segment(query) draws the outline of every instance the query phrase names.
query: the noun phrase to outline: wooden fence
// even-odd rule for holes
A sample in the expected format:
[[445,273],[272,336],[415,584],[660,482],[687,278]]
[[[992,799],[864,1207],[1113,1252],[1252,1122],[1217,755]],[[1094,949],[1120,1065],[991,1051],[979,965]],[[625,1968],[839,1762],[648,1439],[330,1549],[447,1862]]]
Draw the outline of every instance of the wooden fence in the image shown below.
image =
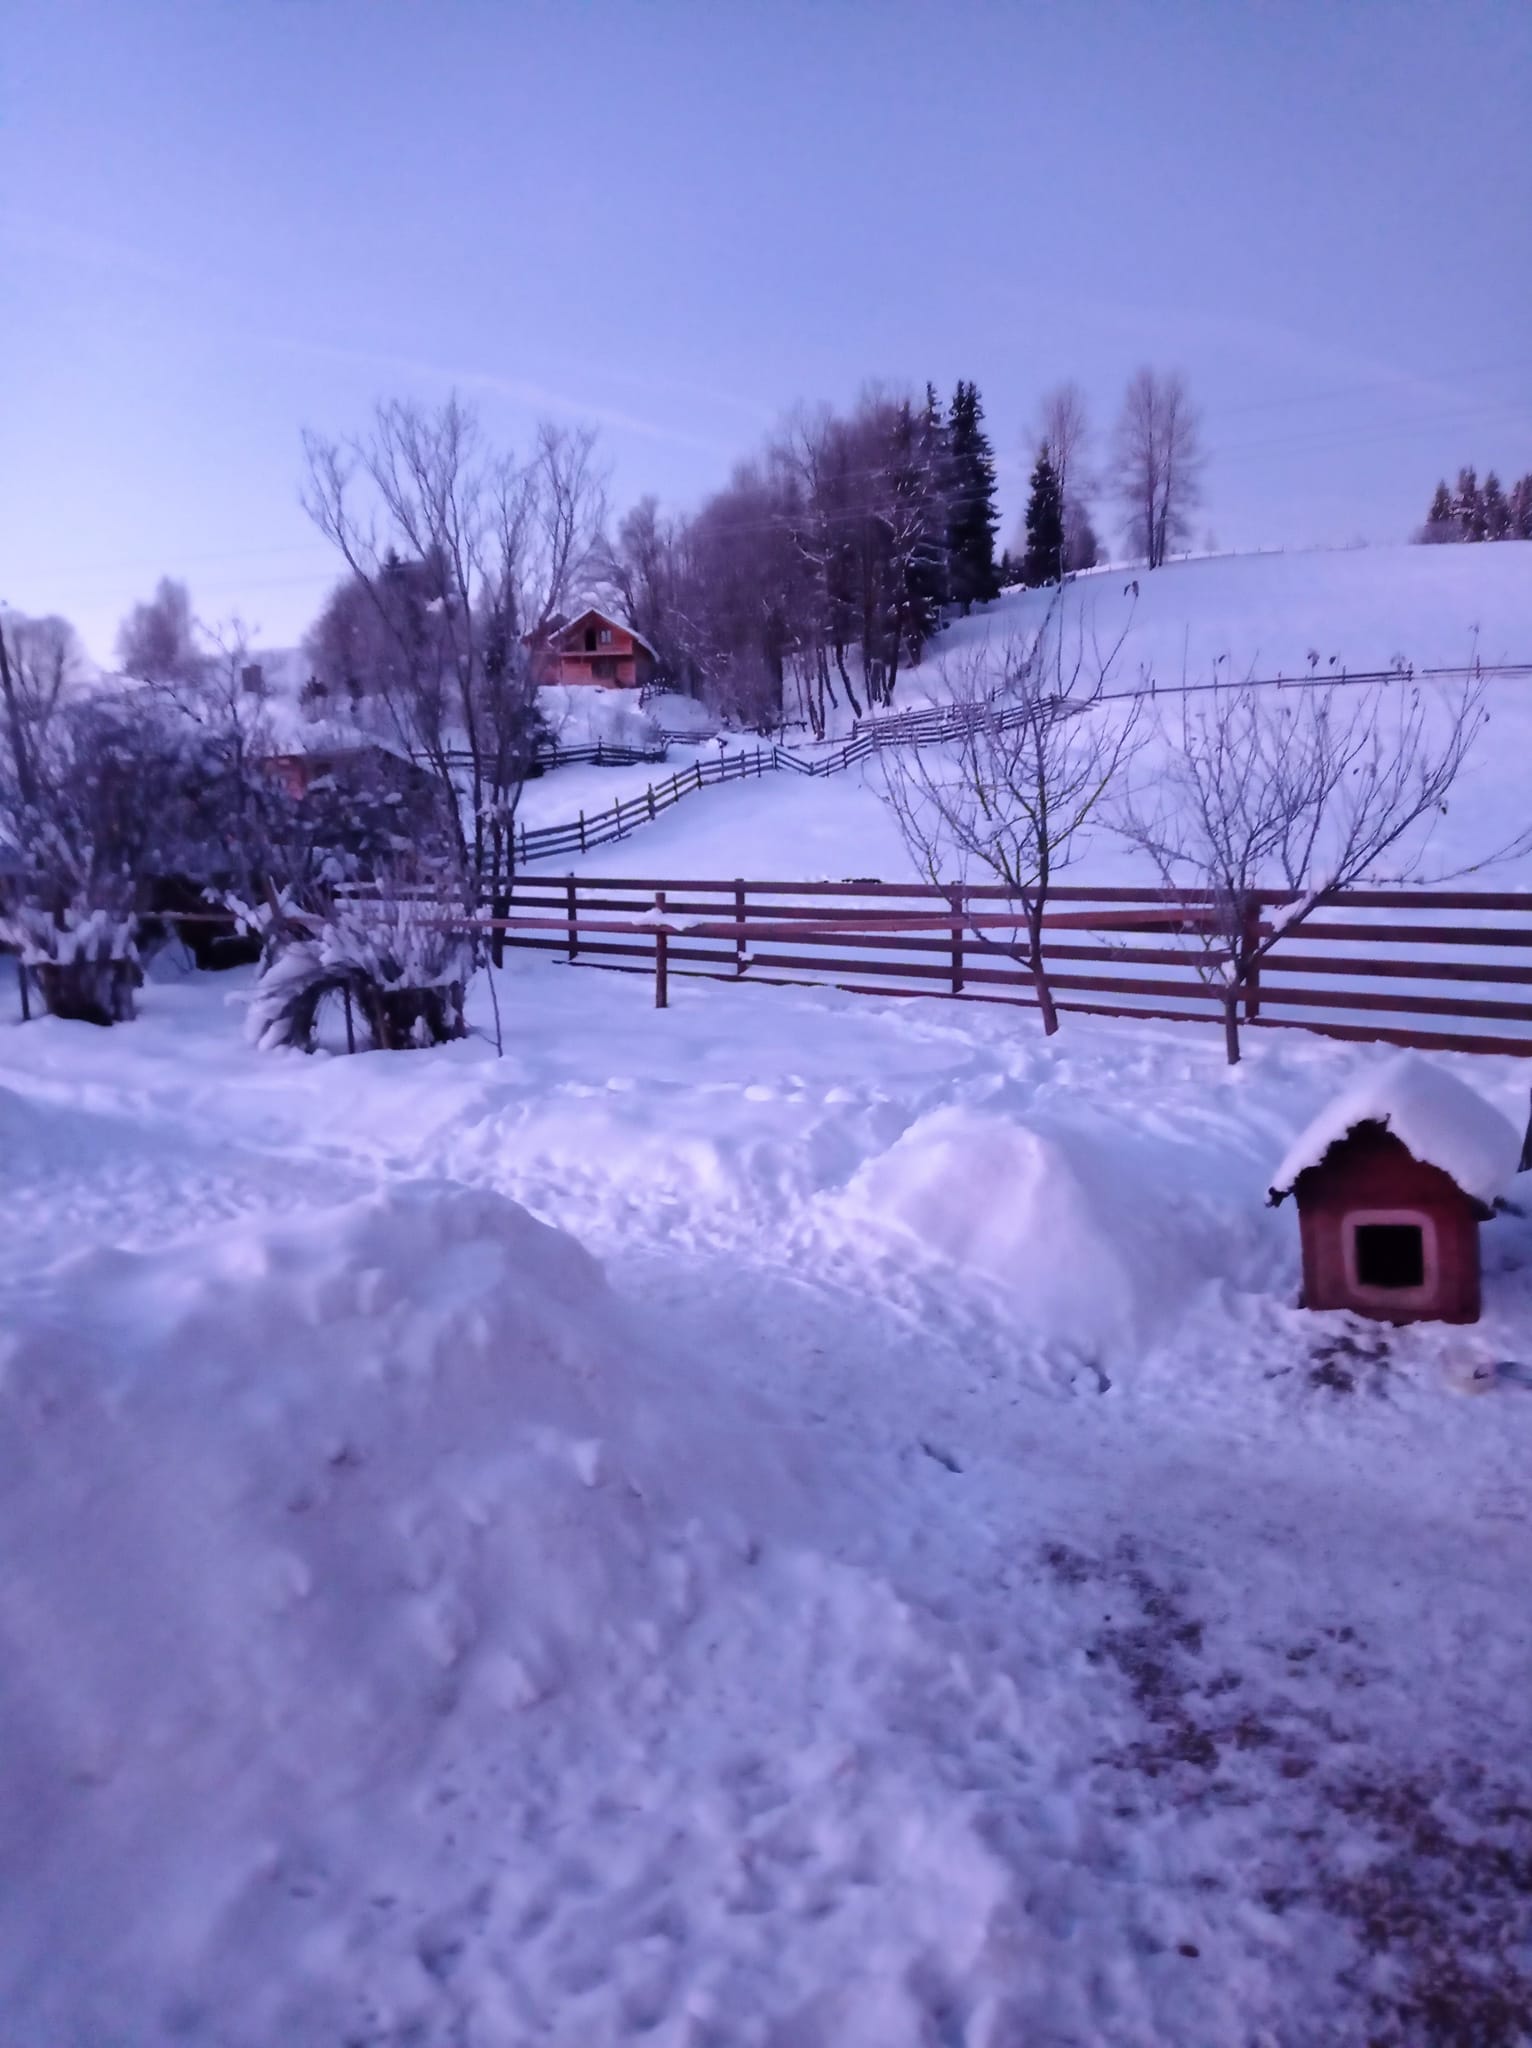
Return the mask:
[[[785,772],[818,778],[840,773],[885,747],[939,745],[954,740],[990,718],[1007,730],[1033,715],[1030,705],[1011,705],[996,712],[990,704],[949,704],[856,720],[849,739],[802,754],[780,744],[765,744],[690,763],[662,782],[604,808],[541,827],[515,827],[513,854],[517,868],[622,841],[689,795],[709,787]],[[1505,664],[1453,669],[1395,670],[1250,679],[1249,686],[1298,688],[1424,680],[1475,680],[1492,676],[1532,678],[1532,665]],[[578,762],[623,765],[664,758],[664,752],[599,744],[539,755],[547,766]],[[1113,699],[1172,693],[1145,686],[1108,694]],[[1229,687],[1219,684],[1174,685],[1175,692]]]
[[[830,883],[521,876],[483,922],[503,945],[551,952],[574,963],[654,973],[660,998],[673,973],[766,983],[821,984],[876,995],[924,995],[1036,1005],[1032,974],[1021,958],[1017,907],[1000,886],[943,887],[875,882]],[[1258,981],[1241,995],[1244,1022],[1424,1048],[1532,1055],[1532,892],[1358,890],[1314,912],[1262,960]],[[1153,889],[1067,887],[1051,893],[1043,952],[1053,996],[1061,1011],[1206,1023],[1221,1019],[1219,964],[1204,897]],[[1257,902],[1263,920],[1292,899],[1264,891]]]

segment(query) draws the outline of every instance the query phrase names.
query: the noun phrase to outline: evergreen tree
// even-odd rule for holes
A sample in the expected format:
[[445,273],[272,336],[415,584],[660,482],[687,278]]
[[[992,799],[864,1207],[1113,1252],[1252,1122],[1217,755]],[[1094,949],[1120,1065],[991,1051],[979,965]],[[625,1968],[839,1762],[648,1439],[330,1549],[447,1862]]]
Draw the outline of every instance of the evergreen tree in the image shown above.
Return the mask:
[[991,444],[982,424],[984,415],[975,383],[958,381],[947,420],[949,490],[948,533],[950,596],[967,613],[974,603],[988,603],[999,591],[994,548],[998,519],[995,501],[995,467]]
[[912,654],[918,661],[921,647],[938,630],[941,608],[950,600],[950,562],[949,505],[951,483],[950,446],[941,404],[933,384],[927,382],[925,403],[915,422],[919,486],[925,511],[923,548],[911,563],[907,582],[911,627],[909,636]]
[[1509,532],[1507,537],[1532,541],[1532,473],[1528,473],[1519,479],[1511,491],[1509,503]]
[[1022,564],[1022,580],[1031,589],[1062,582],[1064,531],[1062,495],[1058,476],[1045,448],[1040,449],[1032,474],[1029,500],[1026,512],[1026,549]]
[[1432,499],[1425,523],[1416,538],[1422,542],[1438,544],[1452,542],[1461,537],[1452,495],[1443,479],[1438,485]]
[[1469,467],[1460,470],[1452,508],[1460,526],[1461,538],[1467,541],[1482,541],[1484,537],[1483,509],[1475,468]]
[[1507,537],[1510,523],[1509,507],[1496,471],[1491,470],[1487,475],[1481,493],[1480,503],[1485,539],[1492,541],[1500,540]]

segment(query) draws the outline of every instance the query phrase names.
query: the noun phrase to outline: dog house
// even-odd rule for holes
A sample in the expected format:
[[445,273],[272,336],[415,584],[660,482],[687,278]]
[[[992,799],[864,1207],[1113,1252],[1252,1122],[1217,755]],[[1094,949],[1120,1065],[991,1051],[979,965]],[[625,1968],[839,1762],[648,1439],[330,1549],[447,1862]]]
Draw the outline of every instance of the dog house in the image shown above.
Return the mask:
[[1510,1123],[1471,1089],[1417,1056],[1408,1054],[1385,1062],[1316,1118],[1291,1147],[1268,1190],[1273,1207],[1292,1193],[1300,1221],[1304,1306],[1315,1310],[1343,1309],[1394,1324],[1429,1319],[1471,1323],[1480,1313],[1479,1225],[1493,1215],[1517,1170],[1521,1142]]

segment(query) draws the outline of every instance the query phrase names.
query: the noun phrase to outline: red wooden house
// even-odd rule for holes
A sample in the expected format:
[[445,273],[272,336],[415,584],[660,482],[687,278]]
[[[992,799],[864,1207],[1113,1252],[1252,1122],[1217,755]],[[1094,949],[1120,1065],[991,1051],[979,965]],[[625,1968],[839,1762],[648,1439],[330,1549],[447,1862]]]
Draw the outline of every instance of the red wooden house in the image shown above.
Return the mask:
[[558,623],[538,637],[530,636],[537,682],[619,688],[638,688],[653,679],[657,660],[653,647],[639,632],[591,606],[566,623]]

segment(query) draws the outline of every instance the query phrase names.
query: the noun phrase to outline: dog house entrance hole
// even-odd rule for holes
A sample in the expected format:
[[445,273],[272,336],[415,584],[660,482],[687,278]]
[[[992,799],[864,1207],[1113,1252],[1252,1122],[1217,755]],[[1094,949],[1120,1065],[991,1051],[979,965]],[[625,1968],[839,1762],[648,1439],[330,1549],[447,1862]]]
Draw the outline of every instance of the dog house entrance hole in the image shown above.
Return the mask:
[[1426,1277],[1424,1235],[1420,1224],[1400,1222],[1357,1224],[1354,1229],[1356,1280],[1363,1287],[1384,1290],[1410,1290],[1422,1288]]

